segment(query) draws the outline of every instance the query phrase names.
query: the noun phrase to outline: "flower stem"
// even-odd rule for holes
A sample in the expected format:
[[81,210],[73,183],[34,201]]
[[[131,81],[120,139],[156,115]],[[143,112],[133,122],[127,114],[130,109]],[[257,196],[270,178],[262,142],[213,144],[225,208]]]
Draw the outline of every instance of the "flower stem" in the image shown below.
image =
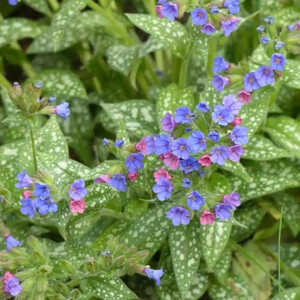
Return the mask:
[[208,40],[208,49],[207,66],[207,73],[208,79],[211,79],[213,74],[212,70],[213,68],[213,62],[215,55],[217,43],[217,39],[213,36],[211,36]]
[[34,138],[33,127],[32,129],[32,124],[30,124],[30,132],[31,144],[32,148],[33,162],[35,174],[38,170],[38,166],[37,164],[36,151]]
[[184,58],[181,65],[179,77],[179,88],[184,88],[186,84],[186,80],[188,71],[188,68],[190,60],[192,54],[193,44],[190,44],[188,47],[186,56]]

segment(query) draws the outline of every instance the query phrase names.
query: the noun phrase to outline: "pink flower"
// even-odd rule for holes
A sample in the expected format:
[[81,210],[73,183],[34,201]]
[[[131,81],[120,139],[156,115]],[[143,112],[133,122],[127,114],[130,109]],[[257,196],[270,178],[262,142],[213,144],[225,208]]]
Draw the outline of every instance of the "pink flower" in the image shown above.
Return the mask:
[[101,184],[106,183],[108,183],[109,179],[110,181],[110,176],[107,174],[100,176],[95,179],[94,182],[97,183]]
[[72,200],[72,198],[69,202],[70,211],[73,213],[80,213],[80,214],[84,213],[85,209],[86,203],[84,199],[76,200]]
[[163,6],[161,5],[156,5],[155,8],[155,10],[157,14],[160,18],[163,18],[162,11]]
[[24,198],[28,198],[32,197],[32,193],[33,194],[31,190],[24,190],[22,193],[22,194]]
[[169,180],[171,180],[171,177],[169,173],[165,169],[161,168],[155,172],[154,173],[154,178],[157,183],[157,180],[162,177],[164,177],[168,179]]
[[170,152],[167,153],[160,156],[160,157],[163,161],[166,166],[173,170],[176,170],[178,168],[179,164],[179,158],[172,153]]
[[138,177],[138,172],[134,172],[132,173],[128,173],[128,179],[132,182],[136,181],[136,180]]
[[11,273],[7,271],[6,273],[5,271],[3,278],[2,279],[4,283],[7,279],[14,277],[12,273],[11,275]]
[[244,90],[243,90],[239,92],[238,95],[238,100],[244,104],[248,104],[250,102],[251,98],[251,93],[248,92]]
[[242,118],[237,117],[236,116],[234,120],[231,124],[234,126],[242,124],[243,121]]
[[202,155],[204,156],[200,157],[198,161],[200,165],[207,167],[211,165],[211,160],[210,155],[206,154],[207,155]]
[[214,223],[214,219],[216,218],[215,214],[207,210],[206,210],[204,211],[203,211],[200,217],[200,224],[203,225],[212,225]]
[[147,149],[146,142],[146,137],[143,137],[135,146],[136,150],[139,152],[143,153],[145,155],[147,154],[147,150],[146,147]]

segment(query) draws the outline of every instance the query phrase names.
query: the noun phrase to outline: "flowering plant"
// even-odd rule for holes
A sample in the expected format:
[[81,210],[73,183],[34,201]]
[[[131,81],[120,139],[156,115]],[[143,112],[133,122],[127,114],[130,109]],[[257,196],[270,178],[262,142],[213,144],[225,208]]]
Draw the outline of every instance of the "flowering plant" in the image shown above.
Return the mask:
[[181,0],[108,1],[78,0],[12,0],[0,2],[0,84],[1,88],[0,185],[0,294],[3,299],[14,297],[18,299],[196,299],[228,300],[235,299],[298,299],[300,293],[299,244],[300,130],[298,101],[300,85],[300,34],[299,5],[297,1]]

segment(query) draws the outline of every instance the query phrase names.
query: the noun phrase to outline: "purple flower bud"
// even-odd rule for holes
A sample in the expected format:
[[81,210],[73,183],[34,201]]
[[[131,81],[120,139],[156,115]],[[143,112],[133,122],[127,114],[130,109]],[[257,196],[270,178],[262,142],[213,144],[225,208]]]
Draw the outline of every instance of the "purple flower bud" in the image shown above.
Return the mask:
[[211,83],[214,88],[219,92],[223,91],[226,85],[227,86],[229,83],[229,79],[226,77],[224,77],[220,75],[214,75],[214,76]]
[[40,81],[36,82],[35,81],[34,86],[35,88],[40,89],[43,87],[43,83]]
[[274,76],[273,70],[270,67],[266,66],[260,66],[256,72],[255,71],[255,76],[260,86],[263,87],[268,85],[272,85],[274,82],[275,81]]
[[160,11],[162,16],[166,18],[171,21],[174,21],[177,16],[178,18],[178,5],[175,3],[170,2],[166,3],[158,3],[163,5]]
[[109,179],[108,184],[112,187],[113,187],[118,190],[125,192],[127,191],[127,185],[125,176],[122,174],[115,174]]
[[103,138],[102,142],[104,146],[110,145],[108,144],[110,143],[108,139],[104,138]]
[[278,50],[282,49],[285,45],[285,43],[281,41],[277,41],[276,40],[275,49]]
[[242,146],[240,145],[235,145],[228,147],[229,159],[230,160],[235,162],[239,162],[240,161],[240,157],[244,154],[244,150]]
[[210,108],[208,104],[204,102],[199,102],[196,107],[196,108],[202,112],[206,113],[207,112],[211,109]]
[[162,269],[156,270],[151,269],[149,268],[145,268],[143,271],[149,279],[151,279],[155,280],[155,281],[158,287],[159,285],[160,287],[160,279],[163,275],[163,271]]
[[118,139],[119,140],[116,140],[114,145],[116,146],[114,147],[120,148],[124,145],[124,141],[122,139]]
[[162,125],[162,129],[167,132],[173,132],[174,128],[176,127],[176,123],[171,113],[166,113],[166,114],[162,120],[161,121]]
[[4,280],[3,287],[4,292],[11,295],[11,296],[15,297],[22,291],[22,287],[19,282],[19,280],[18,278],[13,276],[10,276]]
[[240,21],[240,19],[238,18],[232,18],[221,22],[221,26],[225,36],[228,37],[232,32],[236,30],[238,25]]
[[164,134],[158,134],[155,140],[155,152],[157,155],[161,155],[166,153],[170,151],[171,149],[171,140],[169,136]]
[[265,31],[265,26],[261,25],[257,27],[256,30],[261,33]]
[[247,92],[251,92],[260,88],[260,86],[257,80],[255,72],[249,72],[244,78],[244,88]]
[[260,38],[260,42],[265,45],[269,43],[269,38],[267,36],[263,36]]
[[248,142],[248,128],[247,128],[243,126],[235,126],[232,131],[230,135],[230,139],[237,145],[241,145],[249,143]]
[[190,188],[192,185],[192,183],[190,179],[188,178],[183,178],[182,181],[182,187],[185,188]]
[[161,201],[164,201],[170,198],[171,193],[173,189],[172,183],[165,177],[160,177],[156,182],[156,184],[152,187],[153,192],[157,194],[157,198]]
[[6,237],[5,235],[6,245],[6,250],[9,251],[13,248],[16,247],[17,247],[22,244],[21,243],[21,242],[17,240],[13,237],[11,235],[7,235]]
[[234,192],[230,194],[228,194],[223,196],[223,203],[229,205],[230,205],[232,210],[236,210],[237,207],[240,206],[241,202],[240,201],[240,195],[238,193]]
[[231,218],[232,216],[232,211],[231,205],[220,203],[222,204],[217,204],[215,208],[215,214],[217,218],[223,221]]
[[240,0],[225,0],[223,6],[229,10],[230,14],[238,14],[240,10],[239,4],[240,6]]
[[51,95],[48,99],[49,102],[55,102],[56,101],[56,97],[52,96]]
[[197,26],[200,26],[205,24],[207,19],[207,13],[205,9],[199,8],[195,8],[191,13],[191,15],[192,23]]
[[18,181],[15,187],[19,189],[26,188],[30,188],[33,183],[33,179],[27,175],[27,174],[26,170],[24,170],[16,176]]
[[270,16],[268,16],[264,18],[264,21],[269,24],[273,24],[274,22],[274,17]]
[[59,116],[63,119],[65,120],[70,114],[69,103],[65,102],[62,103],[55,107],[55,114]]
[[211,14],[215,14],[219,13],[219,9],[216,5],[212,5],[210,9]]
[[225,71],[229,69],[229,63],[225,61],[225,60],[222,56],[218,56],[214,58],[213,71],[215,74]]
[[210,133],[209,131],[208,138],[211,139],[213,142],[218,143],[220,141],[220,137],[219,133],[215,131],[211,131]]
[[188,124],[193,122],[193,115],[188,107],[181,107],[177,109],[176,109],[175,113],[175,117],[174,118],[176,123],[184,124]]
[[185,208],[180,206],[175,206],[177,207],[172,207],[171,209],[167,211],[166,216],[168,219],[172,220],[172,224],[175,226],[179,226],[180,224],[184,225],[188,225],[190,222],[190,212],[186,209]]
[[229,157],[229,155],[227,147],[223,146],[218,146],[220,147],[215,147],[211,149],[210,156],[211,154],[210,158],[212,162],[220,165],[224,165],[226,161]]
[[54,202],[50,196],[46,198],[38,198],[36,202],[36,207],[41,215],[45,215],[49,213],[53,213],[57,212],[58,208],[56,203]]
[[85,187],[85,183],[83,179],[76,179],[71,185],[68,192],[70,198],[74,200],[79,200],[84,198],[88,192],[86,188]]
[[271,68],[274,70],[282,72],[284,71],[285,64],[286,62],[285,58],[282,54],[278,53],[274,53],[271,58]]
[[141,153],[133,153],[128,156],[125,162],[125,165],[128,170],[129,173],[133,173],[144,167],[143,163],[144,155]]
[[205,201],[204,197],[201,195],[196,191],[193,191],[188,195],[187,200],[187,205],[190,209],[194,210],[198,210],[204,205]]
[[18,4],[18,0],[8,0],[8,4],[12,6],[16,6]]
[[48,185],[46,184],[35,183],[34,185],[34,189],[33,194],[38,198],[46,198],[50,196],[50,190]]
[[193,157],[189,157],[189,158],[184,160],[180,160],[179,164],[180,170],[182,170],[184,173],[185,174],[191,173],[193,171],[198,170],[200,166],[199,165],[198,161]]
[[235,115],[239,114],[240,110],[241,109],[243,104],[240,102],[236,101],[236,99],[235,95],[231,94],[229,95],[224,97],[223,100],[223,105],[228,108],[229,108],[232,114]]
[[214,25],[210,23],[206,23],[206,24],[202,26],[201,31],[203,33],[209,36],[216,32],[216,28],[213,26]]
[[28,215],[31,220],[35,215],[36,211],[36,207],[35,203],[36,201],[30,198],[24,198],[20,200],[21,205],[20,212],[24,215]]

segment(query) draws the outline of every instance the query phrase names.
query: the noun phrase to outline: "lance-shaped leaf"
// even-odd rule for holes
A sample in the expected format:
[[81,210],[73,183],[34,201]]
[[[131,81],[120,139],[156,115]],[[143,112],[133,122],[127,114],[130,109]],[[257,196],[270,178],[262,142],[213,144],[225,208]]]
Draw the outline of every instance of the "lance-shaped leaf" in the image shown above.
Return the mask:
[[297,300],[300,295],[300,289],[298,286],[297,288],[293,288],[287,289],[280,293],[276,295],[271,299],[273,300]]
[[184,26],[178,22],[172,22],[166,19],[161,19],[157,17],[144,14],[127,14],[127,16],[131,22],[142,30],[148,33],[155,38],[167,48],[171,49],[175,55],[182,57],[184,56],[187,46],[189,41],[187,32]]
[[20,40],[26,38],[34,38],[42,33],[42,31],[47,27],[45,26],[37,23],[28,19],[20,18],[8,18],[10,19],[5,19],[0,22],[0,47],[6,44],[8,44],[14,41]]
[[284,81],[287,86],[298,89],[300,88],[300,67],[299,62],[298,62],[295,60],[287,59],[284,71]]
[[49,96],[54,96],[62,100],[65,100],[73,98],[86,98],[87,94],[84,86],[78,77],[73,73],[69,71],[57,69],[49,69],[51,70],[46,70],[42,72],[37,75],[29,81],[32,82],[41,81],[43,84],[43,93]]
[[264,161],[277,159],[281,158],[290,157],[291,153],[283,149],[276,146],[272,141],[265,137],[261,135],[255,135],[253,136],[252,136],[245,148],[245,152],[242,157],[242,158],[254,160]]
[[47,0],[23,0],[23,2],[29,6],[37,11],[38,11],[48,16],[51,16],[51,12],[48,5]]
[[232,258],[232,252],[230,247],[226,247],[222,254],[222,255],[217,263],[214,268],[214,274],[220,283],[224,283],[226,280],[231,266]]
[[202,253],[205,261],[210,272],[213,272],[215,266],[222,254],[227,244],[231,232],[232,224],[231,219],[226,221],[215,221],[213,225],[206,225],[200,227],[200,238],[202,249]]
[[195,221],[186,226],[173,227],[170,232],[169,239],[169,244],[172,257],[173,268],[175,275],[178,287],[181,294],[182,299],[198,299],[198,295],[196,298],[192,297],[191,292],[191,287],[192,283],[196,280],[197,276],[197,272],[200,262],[201,249],[199,236],[200,226],[199,222]]
[[249,175],[243,165],[239,162],[233,162],[228,160],[223,166],[220,166],[220,168],[230,172],[241,178],[246,181],[249,182],[251,179]]
[[48,53],[61,51],[68,48],[73,45],[79,42],[88,38],[91,33],[97,31],[101,30],[101,28],[103,21],[97,12],[87,11],[75,16],[73,22],[68,21],[68,26],[65,28],[64,37],[63,39],[53,39],[52,36],[57,34],[57,28],[53,26],[48,27],[42,34],[38,36],[30,46],[27,52],[31,54],[36,53]]
[[252,179],[250,183],[246,183],[241,180],[237,177],[231,177],[230,180],[231,181],[235,191],[239,192],[243,201],[259,197],[270,194],[289,188],[296,187],[300,186],[300,182],[299,165],[294,161],[287,159],[283,159],[279,161],[278,160],[274,161],[257,163],[253,163],[253,165],[248,167],[247,170]]
[[116,103],[102,103],[101,105],[104,109],[106,113],[114,124],[115,131],[119,127],[119,123],[120,119],[123,119],[127,130],[130,135],[136,138],[140,138],[148,133],[149,134],[157,132],[156,118],[155,113],[155,108],[153,104],[149,101],[145,100],[132,100]]
[[170,84],[167,88],[163,89],[160,93],[156,104],[157,120],[159,128],[161,128],[161,121],[164,116],[168,112],[174,113],[176,109],[182,106],[186,106],[193,110],[194,106],[194,101],[193,90],[189,88],[182,89],[178,88],[175,84]]
[[172,225],[170,221],[166,217],[166,211],[171,207],[170,202],[165,204],[159,205],[151,209],[146,213],[135,221],[125,230],[121,236],[120,241],[126,244],[131,245],[139,249],[144,250],[148,250],[149,254],[148,258],[152,257],[153,254],[159,249],[166,238]]
[[236,211],[234,217],[238,224],[234,224],[232,230],[231,234],[231,238],[239,242],[240,241],[244,240],[254,233],[260,224],[265,214],[265,211],[255,203],[254,204],[250,203],[252,204],[244,205]]
[[287,116],[281,116],[279,117],[273,117],[268,119],[266,126],[264,129],[270,135],[274,142],[278,144],[285,149],[295,156],[299,158],[300,156],[300,124],[294,119]]
[[245,282],[241,279],[235,276],[227,278],[226,283],[223,285],[216,283],[211,284],[209,288],[209,294],[212,299],[213,300],[235,299],[242,300],[255,300],[248,289],[246,282]]
[[139,299],[124,283],[121,279],[117,278],[98,278],[94,277],[87,279],[83,280],[80,285],[84,292],[85,293],[91,295],[95,297],[99,297],[104,300],[109,300],[113,299],[118,300],[122,300]]

